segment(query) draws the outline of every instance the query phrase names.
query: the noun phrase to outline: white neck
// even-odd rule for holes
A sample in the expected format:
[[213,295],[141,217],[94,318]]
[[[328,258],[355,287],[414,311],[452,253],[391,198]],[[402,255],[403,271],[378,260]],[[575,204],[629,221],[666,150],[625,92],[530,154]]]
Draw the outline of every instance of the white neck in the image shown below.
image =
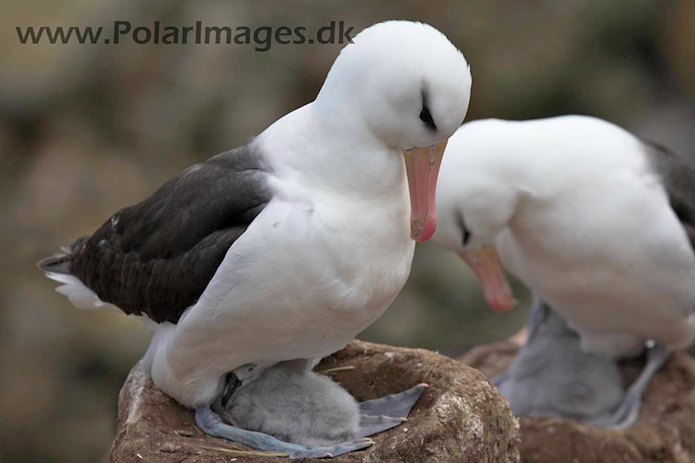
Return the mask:
[[291,180],[309,189],[329,191],[333,194],[356,195],[368,199],[376,197],[391,197],[402,194],[402,189],[407,185],[403,155],[400,151],[386,146],[375,137],[364,123],[351,112],[343,109],[338,105],[329,105],[317,100],[288,114],[273,124],[256,139],[264,153],[273,155],[272,164],[277,170],[276,175],[281,178]]

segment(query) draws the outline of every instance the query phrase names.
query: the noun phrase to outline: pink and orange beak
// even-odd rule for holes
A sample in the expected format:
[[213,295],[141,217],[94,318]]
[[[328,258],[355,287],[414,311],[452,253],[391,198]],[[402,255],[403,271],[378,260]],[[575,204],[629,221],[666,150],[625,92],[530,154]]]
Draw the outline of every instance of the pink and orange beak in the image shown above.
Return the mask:
[[459,256],[470,266],[482,286],[485,299],[492,309],[496,311],[506,311],[510,310],[516,306],[517,301],[514,297],[510,286],[501,265],[496,249],[493,247],[487,247],[469,251],[458,251]]
[[421,148],[415,148],[405,151],[405,161],[410,193],[411,209],[411,238],[416,241],[421,242],[427,241],[435,233],[437,221],[435,202],[437,179],[447,141],[438,144]]

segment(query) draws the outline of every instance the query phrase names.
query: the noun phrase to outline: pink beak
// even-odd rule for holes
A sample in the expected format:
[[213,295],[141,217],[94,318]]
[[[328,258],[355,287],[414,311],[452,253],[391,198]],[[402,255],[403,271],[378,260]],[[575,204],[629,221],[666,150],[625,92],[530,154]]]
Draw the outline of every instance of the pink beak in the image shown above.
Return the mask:
[[405,152],[405,161],[410,193],[411,209],[411,238],[416,241],[421,242],[427,241],[434,233],[437,225],[435,202],[437,179],[447,141],[438,144],[421,148],[414,148]]
[[502,268],[496,249],[493,247],[479,249],[470,251],[461,251],[457,252],[462,259],[470,266],[480,283],[483,289],[484,295],[487,302],[494,311],[505,311],[510,310],[515,307],[518,301],[513,297],[513,293]]

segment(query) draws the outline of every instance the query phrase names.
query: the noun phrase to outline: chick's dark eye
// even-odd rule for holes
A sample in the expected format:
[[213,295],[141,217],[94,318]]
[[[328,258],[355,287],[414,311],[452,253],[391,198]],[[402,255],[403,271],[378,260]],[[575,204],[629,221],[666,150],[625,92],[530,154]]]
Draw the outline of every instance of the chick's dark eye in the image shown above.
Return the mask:
[[429,110],[426,106],[423,106],[423,107],[419,115],[419,117],[427,127],[433,130],[436,130],[436,126]]

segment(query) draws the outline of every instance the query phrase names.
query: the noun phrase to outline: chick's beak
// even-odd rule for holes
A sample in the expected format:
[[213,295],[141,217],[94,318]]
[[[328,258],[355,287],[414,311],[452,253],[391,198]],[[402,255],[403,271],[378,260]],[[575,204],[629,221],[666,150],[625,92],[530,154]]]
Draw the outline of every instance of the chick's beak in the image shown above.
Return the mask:
[[435,145],[419,148],[415,148],[405,151],[405,161],[410,193],[411,211],[411,238],[416,241],[421,242],[427,241],[434,233],[436,229],[436,215],[435,200],[437,179],[447,141]]

